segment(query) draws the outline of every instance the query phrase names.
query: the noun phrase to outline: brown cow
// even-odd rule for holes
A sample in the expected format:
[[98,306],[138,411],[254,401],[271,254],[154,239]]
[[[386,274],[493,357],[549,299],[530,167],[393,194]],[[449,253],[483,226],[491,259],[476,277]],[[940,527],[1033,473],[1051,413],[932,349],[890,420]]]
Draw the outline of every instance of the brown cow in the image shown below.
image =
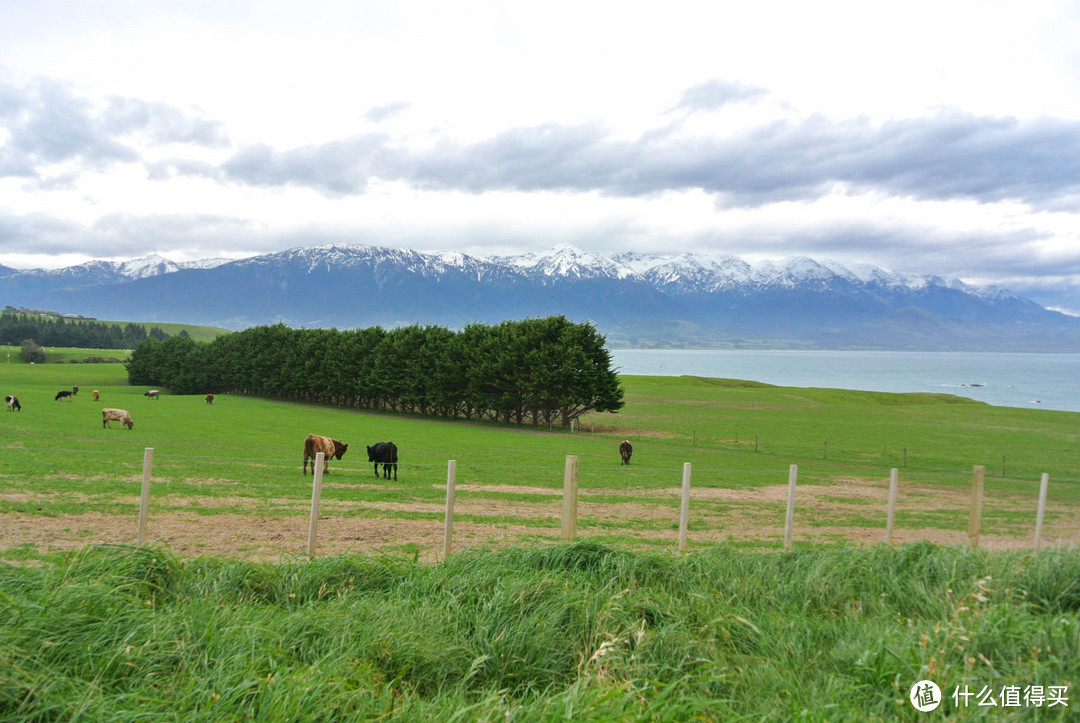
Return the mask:
[[348,444],[335,439],[313,434],[309,434],[305,440],[304,447],[303,474],[307,473],[308,460],[311,459],[312,474],[315,474],[315,458],[318,452],[322,452],[324,456],[323,473],[328,472],[328,461],[332,456],[339,460],[344,455],[348,448]]
[[129,428],[129,430],[133,429],[133,422],[129,414],[126,410],[118,409],[106,408],[102,410],[103,412],[103,427],[111,427],[109,421],[118,421]]
[[214,395],[212,394],[207,394],[205,398],[205,402],[208,404],[212,404],[214,400]]
[[92,391],[92,394],[94,401],[98,401],[100,396],[100,391],[96,389]]
[[620,443],[619,450],[621,458],[621,465],[629,465],[633,450],[632,446],[628,439]]

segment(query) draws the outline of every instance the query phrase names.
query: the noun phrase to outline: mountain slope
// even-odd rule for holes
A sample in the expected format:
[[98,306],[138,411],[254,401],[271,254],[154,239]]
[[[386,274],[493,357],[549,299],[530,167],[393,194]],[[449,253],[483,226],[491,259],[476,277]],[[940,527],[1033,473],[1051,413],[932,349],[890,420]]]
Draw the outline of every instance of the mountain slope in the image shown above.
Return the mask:
[[327,244],[228,262],[212,261],[181,265],[156,256],[122,263],[96,261],[56,271],[0,269],[0,304],[56,310],[101,318],[138,318],[150,322],[170,321],[238,328],[281,321],[291,326],[352,328],[362,326],[428,323],[459,327],[468,323],[559,314],[596,323],[612,345],[803,347],[1080,351],[1080,319],[1053,312],[1002,289],[973,287],[954,279],[896,274],[870,266],[846,267],[834,261],[799,258],[755,264],[724,254],[623,254],[608,258],[564,244],[544,252],[488,259],[452,252],[432,254],[354,244]]

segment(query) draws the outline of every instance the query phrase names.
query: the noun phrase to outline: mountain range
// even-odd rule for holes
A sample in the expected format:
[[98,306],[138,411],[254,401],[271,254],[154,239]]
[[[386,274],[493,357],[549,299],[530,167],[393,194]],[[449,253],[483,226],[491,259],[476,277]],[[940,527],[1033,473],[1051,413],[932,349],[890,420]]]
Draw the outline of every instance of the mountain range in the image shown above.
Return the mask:
[[124,263],[96,261],[57,270],[18,270],[0,266],[0,305],[51,310],[97,318],[210,325],[233,329],[279,322],[296,327],[338,327],[431,323],[458,328],[466,324],[558,314],[595,323],[612,347],[847,348],[913,350],[1080,351],[1080,318],[1055,312],[998,287],[979,287],[939,276],[898,274],[868,265],[846,266],[834,261],[797,257],[778,262],[748,263],[731,255],[698,253],[668,254],[622,253],[608,258],[565,244],[539,253],[485,258],[454,252],[430,253],[355,244],[328,244],[231,261],[218,259],[179,264],[155,255]]

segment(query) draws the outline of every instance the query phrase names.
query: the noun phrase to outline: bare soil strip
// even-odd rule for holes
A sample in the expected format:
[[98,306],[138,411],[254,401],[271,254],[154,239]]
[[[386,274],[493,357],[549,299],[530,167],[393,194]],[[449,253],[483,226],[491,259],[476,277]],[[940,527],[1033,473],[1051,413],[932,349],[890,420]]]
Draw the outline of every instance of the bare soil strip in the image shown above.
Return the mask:
[[[295,499],[255,499],[241,496],[211,497],[168,494],[153,500],[148,525],[148,542],[166,546],[182,556],[216,555],[273,561],[306,554],[309,502]],[[443,504],[423,502],[364,502],[335,500],[330,489],[323,500],[317,534],[319,555],[350,553],[405,553],[430,562],[442,554]],[[458,485],[457,489],[476,493],[457,500],[454,530],[454,549],[470,545],[552,544],[560,540],[561,491],[543,488],[487,485]],[[871,544],[883,541],[887,485],[858,479],[842,479],[831,485],[800,485],[797,489],[795,531],[796,542],[849,542]],[[579,538],[599,537],[638,541],[644,550],[676,545],[680,488],[657,489],[594,489],[579,491]],[[782,539],[786,484],[744,489],[694,488],[692,494],[689,540],[692,546],[727,542],[776,546]],[[89,544],[134,544],[137,532],[136,499],[114,501],[132,504],[132,515],[93,512],[48,517],[18,512],[0,513],[0,550],[32,547],[40,552],[77,549]],[[950,490],[906,486],[899,495],[898,515],[945,511],[951,529],[894,527],[895,544],[923,540],[946,545],[968,544],[966,495]],[[1028,515],[1006,514],[1031,508],[1031,522],[986,523],[978,544],[987,549],[1030,549],[1033,543],[1034,507],[1028,496],[997,494],[985,502],[984,521],[996,512],[1012,521]],[[1047,546],[1080,544],[1080,517],[1075,509],[1049,508],[1043,542]],[[0,499],[23,505],[56,501],[86,502],[98,498],[93,495],[20,492],[0,495]],[[482,496],[488,494],[536,495],[535,502]],[[394,516],[403,513],[426,513],[423,520]],[[599,496],[623,498],[618,502],[591,502]],[[199,514],[213,505],[213,514]]]

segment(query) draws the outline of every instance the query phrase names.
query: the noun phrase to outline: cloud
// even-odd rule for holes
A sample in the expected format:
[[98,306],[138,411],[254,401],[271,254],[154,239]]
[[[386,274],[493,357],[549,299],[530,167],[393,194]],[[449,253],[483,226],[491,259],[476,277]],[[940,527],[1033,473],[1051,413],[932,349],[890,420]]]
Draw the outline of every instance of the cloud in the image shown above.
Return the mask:
[[254,186],[294,186],[309,187],[329,195],[361,194],[365,191],[369,180],[380,166],[386,166],[385,157],[393,154],[386,144],[389,136],[379,133],[356,135],[344,140],[280,151],[265,144],[244,147],[220,167],[226,179]]
[[399,115],[409,108],[410,104],[406,102],[395,102],[370,109],[364,116],[366,120],[376,123],[380,123],[395,117]]
[[83,254],[90,248],[96,258],[139,257],[152,253],[167,253],[190,248],[197,259],[218,254],[212,253],[204,254],[196,249],[215,249],[254,252],[262,249],[267,240],[265,235],[246,219],[210,214],[160,214],[141,216],[130,214],[109,214],[88,225],[41,213],[21,215],[0,213],[0,254],[16,256],[32,253],[40,256]]
[[[81,172],[103,170],[117,163],[137,163],[143,158],[133,135],[140,134],[152,144],[178,143],[208,147],[219,147],[228,144],[220,123],[190,115],[171,106],[128,98],[111,97],[103,108],[73,93],[67,84],[44,78],[23,87],[0,83],[0,138],[6,136],[0,149],[0,177],[19,177],[40,181],[45,188],[66,185]],[[76,170],[66,170],[62,183],[50,178],[50,168],[60,164],[73,164]]]
[[211,148],[227,147],[228,141],[221,123],[207,119],[192,117],[177,108],[159,103],[152,103],[132,98],[112,97],[101,115],[102,126],[111,134],[120,136],[135,133],[143,133],[157,144],[179,143],[195,145]]
[[42,166],[76,160],[89,168],[101,168],[115,162],[128,162],[138,160],[138,154],[130,147],[113,139],[95,120],[91,103],[84,99],[73,96],[65,85],[44,79],[25,91],[10,87],[3,88],[3,111],[0,115],[0,122],[8,137],[0,153],[0,176],[36,177]]
[[687,89],[683,94],[676,108],[693,112],[698,111],[713,111],[731,103],[735,103],[745,101],[768,93],[763,89],[736,82],[717,80],[710,80]]
[[599,124],[548,124],[510,129],[478,142],[462,143],[446,139],[418,150],[392,140],[388,134],[374,133],[282,151],[263,144],[244,147],[221,167],[231,181],[262,186],[304,186],[332,195],[364,193],[371,178],[406,182],[420,189],[456,190],[479,194],[489,191],[555,191],[598,192],[619,197],[698,189],[715,195],[724,206],[753,207],[777,202],[820,199],[842,184],[854,190],[929,200],[972,199],[983,204],[1013,199],[1044,210],[1067,204],[1080,192],[1080,123],[1050,119],[1024,121],[944,111],[932,117],[900,120],[876,125],[865,119],[835,121],[817,115],[797,122],[779,120],[723,137],[692,136],[672,127],[629,140],[617,138]]
[[82,227],[78,223],[46,214],[37,213],[24,215],[0,214],[0,253],[19,254],[31,249],[36,253],[47,254],[57,254],[75,251],[83,251],[87,246],[78,244],[81,239],[71,243]]

